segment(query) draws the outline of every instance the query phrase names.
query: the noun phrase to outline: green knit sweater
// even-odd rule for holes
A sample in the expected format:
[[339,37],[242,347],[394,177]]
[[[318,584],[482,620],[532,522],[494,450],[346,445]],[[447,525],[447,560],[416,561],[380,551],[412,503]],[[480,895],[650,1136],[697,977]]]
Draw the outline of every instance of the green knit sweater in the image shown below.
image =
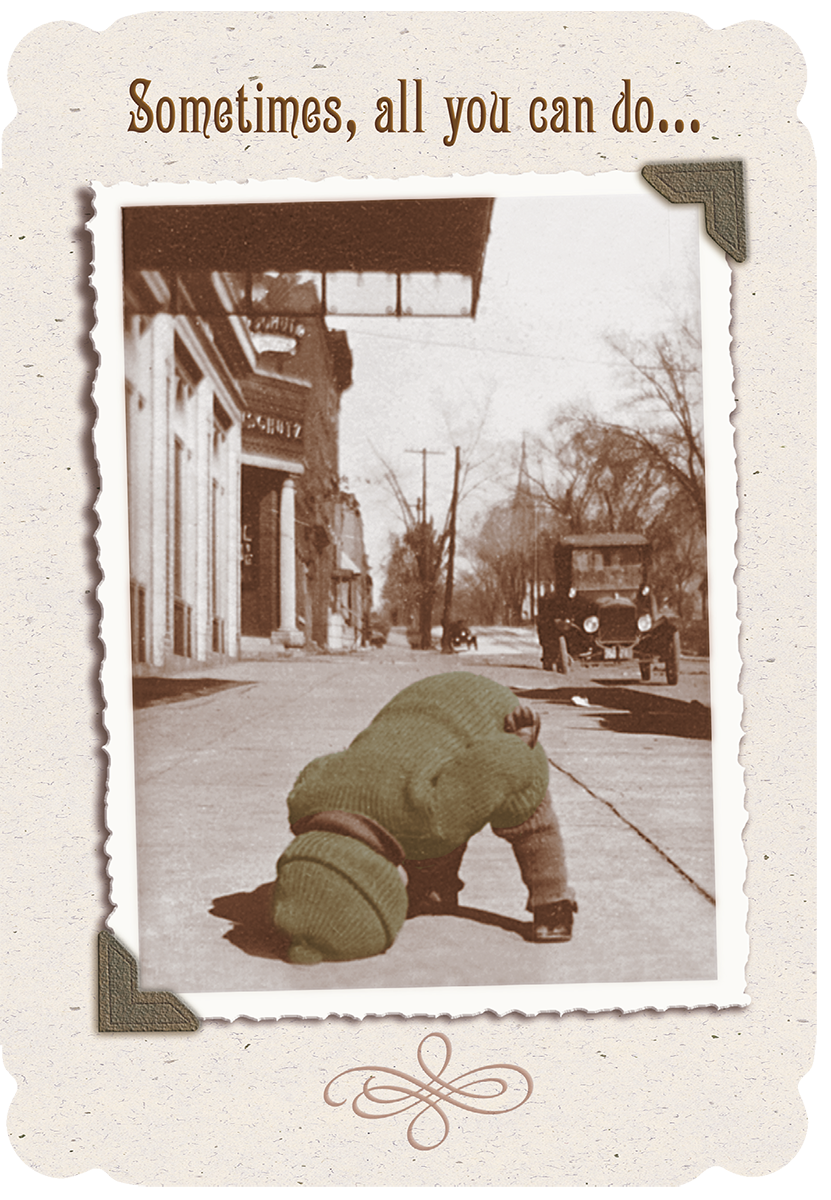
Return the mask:
[[439,857],[460,846],[489,822],[496,828],[511,828],[524,822],[543,802],[548,779],[548,761],[539,742],[532,751],[523,739],[504,731],[504,719],[518,704],[512,691],[484,677],[464,672],[449,672],[414,683],[394,697],[344,751],[315,759],[301,772],[288,799],[290,823],[325,810],[353,811],[377,820],[398,839],[410,860]]

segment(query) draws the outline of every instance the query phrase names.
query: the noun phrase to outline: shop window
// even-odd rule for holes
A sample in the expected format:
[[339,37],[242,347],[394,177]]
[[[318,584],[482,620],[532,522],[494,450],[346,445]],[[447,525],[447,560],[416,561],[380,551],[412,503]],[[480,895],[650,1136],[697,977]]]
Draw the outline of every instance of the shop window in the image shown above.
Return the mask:
[[146,587],[131,581],[130,588],[131,636],[132,662],[137,663],[143,663],[147,661],[146,652]]
[[203,377],[203,373],[198,366],[180,337],[176,334],[174,348],[176,368],[176,401],[180,404],[194,394]]
[[174,629],[173,648],[174,654],[185,657],[192,657],[192,607],[183,601],[176,599],[174,603]]
[[225,622],[221,617],[214,617],[212,623],[212,651],[219,654],[226,654]]
[[184,463],[185,449],[180,440],[175,438],[174,448],[173,565],[174,615],[174,654],[188,657],[192,657],[192,607],[183,600],[185,539],[184,516]]
[[173,524],[173,586],[175,599],[182,596],[184,567],[184,515],[183,511],[184,499],[183,494],[184,476],[184,447],[180,439],[175,439],[174,446],[174,501]]
[[210,599],[211,612],[215,617],[218,613],[219,607],[219,572],[218,549],[218,501],[219,485],[217,480],[213,478],[211,487],[210,500]]

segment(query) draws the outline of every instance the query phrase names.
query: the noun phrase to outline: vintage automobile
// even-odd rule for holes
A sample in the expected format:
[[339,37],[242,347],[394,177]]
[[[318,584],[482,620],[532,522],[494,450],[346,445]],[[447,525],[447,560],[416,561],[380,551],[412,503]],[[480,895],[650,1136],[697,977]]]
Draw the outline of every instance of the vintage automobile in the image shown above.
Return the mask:
[[390,623],[387,618],[373,611],[370,614],[368,622],[369,627],[367,639],[371,647],[380,649],[384,647],[388,638],[390,629]]
[[450,624],[448,632],[451,647],[454,649],[459,649],[463,646],[468,649],[478,650],[478,644],[477,637],[467,625],[461,621],[455,621]]
[[668,685],[678,683],[681,639],[675,622],[671,616],[658,616],[649,578],[651,550],[647,539],[637,534],[613,533],[564,536],[554,548],[554,591],[540,598],[537,624],[544,669],[567,673],[571,660],[591,662],[632,656],[638,661],[642,680],[650,681],[654,662],[663,662]]

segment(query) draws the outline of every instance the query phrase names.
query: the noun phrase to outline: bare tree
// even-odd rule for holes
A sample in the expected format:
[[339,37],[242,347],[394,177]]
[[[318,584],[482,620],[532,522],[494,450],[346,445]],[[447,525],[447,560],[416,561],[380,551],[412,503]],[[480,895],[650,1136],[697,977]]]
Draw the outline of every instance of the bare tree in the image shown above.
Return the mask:
[[488,588],[495,597],[500,624],[519,625],[527,581],[527,547],[517,538],[510,501],[494,507],[486,514],[473,542],[471,558],[479,569],[479,573],[488,583]]
[[440,569],[444,547],[444,537],[436,532],[431,521],[409,526],[401,536],[391,536],[390,555],[386,569],[386,577],[382,593],[382,605],[394,624],[403,620],[409,626],[418,625],[420,648],[429,648],[433,611],[440,592]]
[[465,603],[482,623],[520,624],[525,616],[533,617],[539,585],[549,578],[558,523],[536,493],[528,488],[518,487],[512,497],[493,506],[485,513],[473,535],[466,541],[465,552],[472,569],[466,573],[461,590]]
[[629,407],[638,420],[615,425],[663,476],[666,483],[684,494],[704,530],[706,522],[705,468],[702,427],[701,339],[690,319],[682,320],[672,332],[662,332],[650,341],[639,341],[620,335],[610,335],[606,341],[621,361],[623,380],[629,392]]
[[[436,527],[419,506],[414,506],[407,498],[395,468],[377,449],[372,447],[383,468],[383,480],[398,506],[405,528],[401,536],[393,539],[383,595],[384,605],[410,611],[410,620],[417,619],[421,649],[429,649],[432,643],[431,631],[435,606],[442,590],[442,576],[451,529],[452,500],[441,527]],[[486,399],[481,405],[475,420],[464,425],[460,433],[458,424],[445,417],[449,438],[458,438],[454,445],[461,444],[456,511],[480,486],[493,481],[496,459],[504,453],[504,447],[494,448],[486,445],[483,437],[490,401]],[[404,602],[405,591],[409,596],[409,605]]]
[[667,503],[646,531],[653,548],[653,586],[659,605],[667,605],[685,620],[693,620],[706,615],[706,537],[698,519],[687,503],[684,495],[678,491]]
[[[601,422],[593,417],[572,412],[554,421],[545,435],[537,444],[534,482],[541,499],[555,515],[561,533],[580,533],[598,530],[610,532],[635,530],[648,523],[664,490],[662,474],[625,430]],[[553,464],[555,477],[550,479],[550,469]]]

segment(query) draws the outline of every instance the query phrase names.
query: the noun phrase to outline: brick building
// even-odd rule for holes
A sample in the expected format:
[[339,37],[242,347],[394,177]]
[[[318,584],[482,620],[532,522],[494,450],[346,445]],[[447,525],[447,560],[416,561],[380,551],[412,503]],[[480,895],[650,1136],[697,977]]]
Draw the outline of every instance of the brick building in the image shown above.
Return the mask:
[[[161,272],[140,272],[125,287],[125,349],[133,659],[138,673],[239,656],[252,638],[295,647],[310,641],[327,648],[331,629],[338,649],[343,641],[339,613],[344,554],[338,539],[343,501],[339,480],[338,433],[341,395],[351,382],[351,357],[345,333],[329,330],[319,315],[254,322],[221,311],[224,280],[213,278],[213,297]],[[295,293],[295,306],[310,285],[283,278],[280,286]],[[368,574],[364,556],[358,575]]]

